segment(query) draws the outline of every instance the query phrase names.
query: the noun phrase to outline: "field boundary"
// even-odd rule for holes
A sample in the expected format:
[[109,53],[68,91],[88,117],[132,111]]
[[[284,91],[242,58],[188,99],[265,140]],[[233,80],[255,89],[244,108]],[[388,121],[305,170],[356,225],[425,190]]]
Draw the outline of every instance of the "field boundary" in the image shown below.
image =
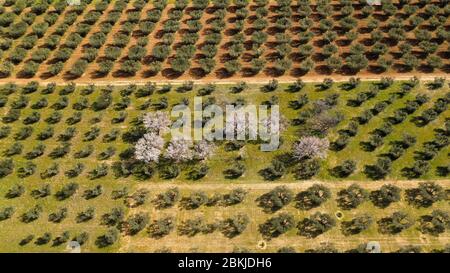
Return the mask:
[[373,181],[369,180],[363,181],[360,180],[356,181],[339,181],[309,180],[301,181],[301,180],[289,182],[267,182],[267,181],[255,183],[256,182],[248,183],[210,183],[206,184],[202,183],[168,183],[146,184],[137,184],[135,188],[158,189],[166,189],[175,187],[185,189],[201,189],[208,190],[231,189],[240,187],[246,189],[256,189],[260,190],[267,189],[272,189],[278,186],[286,186],[292,189],[305,189],[315,184],[322,184],[332,189],[341,188],[345,188],[353,184],[357,184],[366,188],[367,189],[376,189],[385,184],[393,184],[403,189],[417,186],[419,183],[432,181],[444,187],[450,187],[450,179],[425,179],[423,180],[381,180]]
[[[351,78],[358,78],[362,81],[366,81],[367,82],[380,80],[383,78],[389,77],[391,75],[369,76],[334,76],[317,76],[293,78],[292,79],[284,78],[268,78],[263,80],[261,79],[252,79],[242,78],[234,80],[225,79],[209,80],[195,80],[197,79],[188,80],[195,84],[202,85],[211,83],[221,85],[227,85],[239,83],[241,81],[245,82],[248,84],[265,84],[274,79],[281,83],[293,83],[299,80],[301,80],[306,83],[317,83],[321,82],[325,79],[329,78],[336,82],[347,82]],[[67,84],[72,82],[80,86],[85,86],[93,84],[96,86],[105,86],[109,85],[116,86],[125,86],[130,84],[141,85],[151,82],[157,85],[172,84],[182,84],[186,82],[186,80],[120,80],[116,81],[76,80],[66,80],[62,79],[48,80],[20,79],[0,79],[0,85],[9,83],[24,84],[34,81],[38,82],[42,86],[52,83],[59,85]],[[443,78],[446,80],[450,79],[449,74],[442,73],[423,76],[423,74],[415,74],[393,77],[392,77],[394,81],[403,81],[411,79],[413,77],[417,77],[421,82],[431,81],[439,77]]]

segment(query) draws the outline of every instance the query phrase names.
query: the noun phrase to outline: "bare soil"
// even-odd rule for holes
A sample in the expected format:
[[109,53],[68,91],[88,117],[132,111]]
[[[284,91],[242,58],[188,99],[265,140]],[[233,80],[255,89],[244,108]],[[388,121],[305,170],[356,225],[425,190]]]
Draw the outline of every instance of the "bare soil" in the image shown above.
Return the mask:
[[[313,14],[309,17],[315,22],[311,29],[316,34],[309,43],[315,48],[312,57],[316,67],[307,73],[301,72],[300,67],[301,59],[294,58],[298,49],[293,46],[291,57],[293,64],[290,70],[281,76],[275,71],[273,62],[268,62],[265,69],[256,75],[246,75],[245,70],[251,66],[247,57],[252,52],[248,47],[239,59],[243,69],[238,73],[231,75],[224,73],[224,60],[227,55],[227,45],[232,39],[233,20],[235,10],[233,6],[229,7],[225,20],[227,26],[223,32],[223,38],[218,47],[219,50],[215,58],[216,62],[216,69],[208,75],[201,75],[197,59],[191,59],[191,69],[180,75],[166,72],[170,70],[170,62],[181,39],[181,33],[187,29],[185,22],[190,17],[186,12],[181,20],[181,26],[175,37],[175,41],[172,45],[172,54],[163,64],[162,71],[155,75],[149,74],[147,65],[143,63],[142,68],[133,76],[127,77],[116,72],[120,69],[120,63],[124,61],[129,48],[134,45],[139,37],[134,32],[129,43],[122,51],[122,55],[115,64],[111,73],[103,77],[97,76],[98,62],[104,55],[104,49],[112,42],[112,38],[127,18],[126,14],[134,8],[129,4],[109,34],[106,41],[100,49],[96,62],[90,63],[85,73],[79,79],[67,78],[68,72],[73,64],[82,57],[83,50],[88,43],[90,35],[98,31],[99,25],[113,7],[111,3],[108,8],[98,20],[65,64],[64,69],[58,76],[50,77],[46,74],[51,56],[49,57],[47,62],[41,65],[35,77],[24,79],[19,78],[17,74],[13,77],[0,79],[0,83],[13,81],[19,83],[36,80],[44,84],[48,82],[63,83],[70,81],[82,84],[96,83],[97,84],[112,83],[116,84],[143,83],[150,81],[175,83],[190,80],[199,83],[213,82],[220,83],[232,83],[243,81],[250,83],[257,83],[266,82],[273,78],[277,78],[280,82],[290,82],[300,78],[306,82],[314,82],[321,81],[325,78],[332,78],[336,81],[344,81],[353,76],[366,80],[375,80],[384,77],[392,77],[396,79],[406,79],[416,76],[425,80],[429,80],[438,77],[448,77],[450,69],[450,62],[448,58],[448,42],[442,43],[436,53],[443,58],[444,67],[431,72],[422,65],[414,71],[402,71],[403,67],[398,57],[398,44],[388,44],[389,50],[386,56],[391,55],[394,63],[389,71],[383,72],[375,71],[376,61],[370,59],[368,68],[354,75],[349,74],[344,71],[337,73],[330,72],[320,54],[323,45],[319,27],[320,18],[313,4]],[[269,14],[267,18],[269,24],[266,30],[269,34],[269,39],[263,46],[265,50],[263,57],[269,57],[274,55],[276,42],[273,30],[276,18],[276,6],[272,3],[268,5]],[[361,19],[361,5],[355,5],[353,15],[358,21],[357,31],[359,36],[352,44],[359,42],[368,44],[366,54],[371,45],[370,38],[370,33],[365,30],[367,19]],[[164,21],[168,19],[168,11],[173,7],[169,5],[164,11],[154,30],[149,36],[149,42],[147,46],[147,56],[142,59],[150,58],[151,50],[158,42],[157,34],[162,31]],[[201,20],[203,28],[200,32],[201,37],[197,43],[197,52],[199,54],[204,34],[208,33],[208,20],[214,17],[212,13],[213,9],[206,9]],[[252,23],[255,17],[255,6],[249,5],[249,15],[246,19],[243,32],[249,43],[252,31]],[[299,17],[295,7],[293,5],[292,26],[287,32],[295,44],[298,34],[298,21]],[[351,45],[345,43],[345,35],[341,33],[335,42],[338,46],[338,54],[342,57],[347,56]],[[379,29],[383,29],[388,21],[378,6],[372,17],[380,19]],[[92,4],[77,19],[62,38],[62,43],[69,33],[74,30],[85,14],[93,8]],[[333,14],[329,18],[337,18],[341,7],[333,1]],[[141,11],[141,20],[145,20],[147,11],[153,8],[150,3]],[[414,32],[407,31],[406,40],[414,42]],[[415,44],[412,52],[420,56],[421,52]],[[334,30],[339,31],[338,22],[334,21]],[[428,28],[426,20],[419,28]],[[47,35],[39,40],[42,41],[52,32],[50,27]],[[404,16],[403,11],[399,10],[396,16]],[[406,18],[404,29],[408,29]],[[63,19],[61,18],[53,27],[57,25]],[[21,65],[15,69],[20,72]],[[41,45],[39,41],[35,48]],[[418,13],[423,12],[423,7]],[[387,33],[383,34],[387,37]]]

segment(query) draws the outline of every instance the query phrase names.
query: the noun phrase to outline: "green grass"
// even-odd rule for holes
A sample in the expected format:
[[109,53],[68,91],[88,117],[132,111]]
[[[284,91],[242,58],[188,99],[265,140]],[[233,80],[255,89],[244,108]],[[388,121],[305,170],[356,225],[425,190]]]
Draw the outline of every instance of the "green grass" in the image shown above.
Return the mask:
[[[340,222],[349,220],[366,212],[376,220],[386,217],[399,210],[404,211],[416,217],[420,215],[428,214],[434,209],[440,208],[445,210],[449,205],[445,202],[439,202],[431,208],[423,209],[415,209],[410,207],[403,201],[392,205],[386,209],[381,209],[374,206],[369,202],[364,203],[356,209],[345,211],[339,209],[334,199],[338,190],[332,189],[332,198],[320,207],[306,211],[296,209],[293,202],[275,213],[264,213],[261,208],[257,207],[254,201],[260,195],[269,190],[254,188],[250,186],[248,195],[243,203],[230,207],[204,207],[191,211],[181,210],[177,207],[161,211],[155,210],[150,203],[144,205],[136,211],[148,211],[151,219],[157,219],[166,215],[176,216],[177,224],[184,220],[199,216],[204,218],[207,223],[234,215],[240,212],[247,214],[251,220],[245,231],[240,235],[232,239],[228,239],[217,231],[211,234],[205,235],[200,234],[193,237],[180,236],[174,231],[162,239],[151,239],[146,232],[142,232],[135,236],[126,238],[122,242],[121,251],[135,251],[152,252],[164,248],[168,248],[175,252],[190,252],[194,251],[205,252],[231,252],[236,247],[242,247],[254,252],[274,252],[284,246],[292,246],[298,251],[303,251],[310,248],[314,248],[325,242],[330,243],[340,250],[347,250],[369,241],[379,241],[384,252],[393,251],[406,244],[420,245],[426,251],[439,248],[448,243],[448,231],[438,237],[423,235],[417,230],[417,223],[412,227],[397,235],[382,235],[378,233],[377,224],[373,223],[369,229],[357,235],[343,236],[340,230]],[[344,216],[333,229],[313,239],[308,238],[297,235],[297,229],[293,228],[285,234],[267,241],[261,235],[258,230],[259,225],[268,219],[282,212],[287,212],[293,215],[296,223],[304,218],[308,217],[317,211],[329,213],[331,215],[338,211],[342,211]],[[301,184],[289,184],[295,193],[307,187]],[[204,191],[209,194],[227,192],[219,186],[216,190],[208,189]],[[193,191],[189,186],[180,186],[180,193],[187,194]],[[257,244],[262,241],[266,241],[267,248],[261,249]],[[153,196],[162,190],[153,190]],[[149,189],[155,189],[151,185]]]
[[[268,165],[275,155],[290,151],[292,145],[298,138],[298,127],[290,126],[282,135],[283,143],[279,150],[274,152],[261,152],[258,145],[248,143],[238,152],[226,152],[220,144],[215,154],[207,163],[210,169],[206,177],[198,181],[191,181],[186,178],[186,169],[175,179],[168,181],[159,178],[158,173],[146,181],[138,181],[132,177],[116,179],[111,169],[106,177],[94,180],[88,178],[87,173],[101,163],[96,156],[110,146],[117,148],[116,154],[105,162],[109,164],[119,159],[118,154],[129,146],[119,138],[112,143],[101,143],[102,136],[117,127],[122,132],[126,132],[130,121],[146,112],[137,110],[137,106],[149,99],[131,97],[131,105],[125,110],[129,115],[123,124],[111,124],[111,119],[118,114],[111,106],[106,110],[97,113],[89,109],[84,110],[82,121],[76,124],[77,134],[71,141],[71,153],[64,158],[53,160],[47,154],[60,143],[55,138],[69,127],[64,121],[75,112],[71,107],[80,97],[80,86],[69,96],[69,106],[62,111],[63,119],[54,126],[55,133],[53,138],[43,141],[46,146],[45,155],[31,161],[37,165],[37,173],[21,180],[15,173],[0,179],[0,209],[9,206],[14,206],[16,211],[11,219],[0,222],[0,252],[64,251],[64,247],[38,246],[32,243],[22,247],[17,243],[31,233],[38,237],[49,230],[54,237],[67,230],[73,235],[86,231],[90,233],[90,238],[83,251],[153,251],[165,246],[177,251],[231,251],[234,246],[246,247],[254,251],[276,251],[280,246],[291,245],[300,250],[319,245],[323,241],[331,242],[345,250],[371,238],[387,241],[389,250],[394,250],[405,243],[417,243],[421,237],[417,230],[412,228],[399,237],[380,236],[374,227],[360,235],[343,238],[338,228],[314,240],[303,239],[292,231],[269,242],[266,250],[255,247],[261,236],[257,231],[257,226],[269,217],[255,206],[254,199],[267,190],[257,189],[260,184],[274,186],[281,183],[292,183],[302,185],[301,181],[295,180],[292,174],[287,174],[277,181],[267,183],[257,172]],[[147,238],[145,231],[133,237],[122,236],[119,242],[110,247],[99,249],[94,244],[95,238],[106,231],[107,227],[100,225],[100,216],[117,206],[125,207],[122,200],[111,200],[111,191],[127,186],[131,192],[140,187],[149,187],[151,199],[162,187],[179,185],[185,187],[184,193],[190,192],[192,187],[203,187],[210,194],[209,186],[217,191],[221,187],[235,187],[242,185],[255,188],[244,203],[232,208],[202,208],[192,212],[172,209],[162,213],[154,209],[149,202],[135,209],[131,209],[128,213],[145,210],[153,220],[167,213],[176,215],[178,221],[200,214],[211,220],[240,211],[251,215],[251,223],[243,235],[230,240],[217,233],[190,238],[177,236],[173,233],[160,241]],[[373,164],[379,155],[388,150],[390,141],[397,140],[406,132],[417,137],[417,143],[393,164],[393,170],[386,180],[403,180],[401,169],[413,164],[414,151],[422,149],[422,144],[434,137],[433,129],[443,127],[445,118],[449,116],[450,110],[441,113],[438,118],[426,126],[417,128],[410,120],[432,106],[433,102],[449,91],[449,87],[429,92],[422,83],[409,94],[397,100],[367,124],[359,127],[359,131],[346,148],[338,152],[329,151],[327,159],[323,161],[320,173],[313,178],[335,186],[342,180],[355,181],[369,180],[362,171],[365,165]],[[261,92],[259,85],[251,85],[250,89],[238,94],[229,93],[230,85],[219,85],[212,95],[219,102],[232,102],[241,97],[249,104],[259,104],[273,96],[278,96],[282,115],[290,120],[296,117],[301,110],[294,110],[288,107],[288,102],[303,93],[308,95],[310,102],[304,109],[314,101],[335,92],[340,95],[337,110],[346,116],[344,120],[329,132],[330,142],[336,138],[338,130],[346,127],[351,118],[370,108],[377,102],[388,98],[391,93],[399,89],[401,82],[396,83],[359,107],[346,106],[347,100],[355,97],[357,93],[368,89],[372,82],[364,82],[352,91],[341,91],[337,83],[328,91],[317,91],[314,84],[309,84],[299,93],[286,93],[287,84],[281,84],[276,91],[268,93]],[[371,152],[365,152],[360,147],[360,142],[368,140],[368,133],[382,124],[384,118],[391,116],[394,111],[404,106],[405,102],[414,98],[418,94],[427,94],[431,99],[402,123],[394,126],[394,131],[385,138],[384,145]],[[23,126],[22,120],[34,111],[41,112],[41,121],[32,125],[34,131],[31,137],[21,142],[25,147],[21,155],[12,156],[16,170],[26,162],[23,155],[37,145],[36,134],[48,126],[43,120],[54,111],[48,107],[40,110],[30,110],[30,105],[45,96],[51,106],[59,97],[59,88],[53,95],[42,95],[39,91],[28,95],[30,102],[27,108],[22,110],[21,119],[11,124],[12,132],[8,137],[0,140],[0,153],[14,143],[13,135]],[[75,196],[63,201],[58,201],[52,196],[36,200],[29,193],[47,183],[51,185],[52,195],[64,185],[72,181],[79,184],[80,188]],[[357,163],[357,171],[349,177],[344,179],[331,176],[328,170],[346,159],[354,159]],[[247,172],[236,180],[225,180],[223,172],[237,155],[243,156]],[[191,106],[199,86],[189,93],[177,93],[174,88],[167,94],[154,94],[149,98],[154,102],[165,95],[169,101],[169,109],[184,97],[189,98]],[[434,180],[447,179],[436,175],[436,167],[448,164],[448,145],[431,162],[431,170],[420,179]],[[44,211],[39,219],[29,224],[21,223],[19,216],[36,204],[42,205]],[[91,128],[89,121],[95,117],[101,117],[101,122],[95,125],[101,128],[100,136],[92,142],[83,142],[83,134]],[[391,209],[380,210],[367,203],[356,210],[346,213],[346,217],[364,212],[377,216],[388,215]],[[48,222],[48,214],[61,207],[67,207],[69,211],[68,217],[60,225]],[[86,223],[75,223],[76,214],[90,206],[96,207],[96,218]],[[69,179],[64,176],[64,171],[73,167],[76,162],[83,162],[87,168],[78,178]],[[59,163],[60,173],[51,179],[43,180],[38,175],[53,162]],[[4,194],[15,184],[25,185],[26,192],[21,198],[5,199]],[[104,194],[92,200],[82,198],[83,191],[101,184],[104,188]],[[94,153],[86,159],[74,159],[72,154],[89,144],[94,145]],[[428,249],[448,243],[448,233],[444,239],[426,236],[429,243]],[[391,210],[404,208],[417,216],[431,210],[414,210],[399,202]],[[332,214],[337,210],[335,203],[331,201],[318,209]],[[0,110],[4,116],[10,108],[10,103],[19,96],[20,90],[9,96],[8,104]],[[286,210],[292,212],[298,221],[309,214],[289,206]],[[99,88],[87,97],[91,104],[100,93]],[[113,92],[114,103],[120,100],[119,92]],[[449,204],[442,202],[435,207],[446,208]],[[382,182],[372,182],[381,187]]]

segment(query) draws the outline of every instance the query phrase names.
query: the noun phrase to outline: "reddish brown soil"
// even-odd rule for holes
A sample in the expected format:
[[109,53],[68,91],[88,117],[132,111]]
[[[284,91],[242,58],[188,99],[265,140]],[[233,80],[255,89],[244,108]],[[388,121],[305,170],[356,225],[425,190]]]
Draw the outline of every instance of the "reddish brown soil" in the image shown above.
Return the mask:
[[[314,46],[313,60],[316,68],[305,74],[299,70],[301,60],[295,60],[290,70],[283,75],[274,74],[273,63],[267,63],[265,69],[256,75],[247,76],[240,72],[232,76],[224,75],[223,70],[224,65],[222,61],[227,52],[225,46],[233,37],[226,31],[233,28],[233,24],[227,22],[234,17],[234,12],[231,6],[225,18],[227,26],[223,32],[223,38],[219,46],[219,51],[215,58],[216,62],[215,70],[206,76],[199,76],[199,66],[197,60],[191,60],[191,68],[181,75],[173,76],[163,72],[170,69],[170,61],[175,53],[175,47],[181,40],[181,32],[187,27],[184,21],[190,17],[186,12],[182,18],[180,30],[176,33],[171,55],[163,64],[162,71],[155,75],[148,74],[148,65],[143,64],[141,69],[133,77],[124,77],[116,72],[120,69],[120,64],[126,57],[129,48],[137,43],[138,36],[133,34],[129,43],[122,51],[122,55],[115,64],[111,73],[103,77],[98,77],[95,72],[98,68],[96,61],[90,64],[83,75],[76,79],[65,77],[73,64],[83,55],[83,48],[88,42],[90,36],[98,30],[99,25],[113,7],[111,3],[108,8],[98,20],[74,52],[69,60],[65,63],[64,70],[57,76],[49,78],[45,75],[49,65],[48,61],[41,64],[35,77],[28,79],[21,79],[14,77],[0,79],[0,82],[7,82],[11,81],[22,82],[33,80],[62,83],[68,81],[73,81],[79,83],[120,83],[154,81],[160,82],[194,80],[200,82],[235,82],[243,80],[249,82],[265,82],[272,78],[276,78],[281,81],[292,81],[299,78],[305,81],[320,81],[326,77],[331,77],[336,80],[346,80],[351,76],[356,76],[362,79],[376,79],[388,76],[400,79],[409,78],[415,75],[427,80],[436,77],[447,77],[450,70],[450,63],[448,57],[448,41],[441,44],[436,54],[443,56],[444,67],[432,72],[428,71],[422,66],[415,71],[404,72],[398,71],[402,61],[394,59],[394,64],[390,70],[382,73],[374,73],[372,69],[377,61],[370,61],[368,69],[363,70],[355,75],[351,75],[344,73],[330,73],[325,67],[325,63],[316,54],[321,51],[320,41],[322,35],[317,35],[308,43]],[[152,49],[158,42],[157,33],[162,30],[164,20],[168,18],[167,14],[171,6],[169,5],[164,11],[162,17],[149,37],[149,42],[147,46],[147,55],[151,54]],[[130,3],[107,37],[106,41],[99,51],[97,60],[104,56],[104,48],[112,42],[114,33],[118,32],[122,23],[126,21],[126,11],[133,10]],[[353,15],[358,21],[357,31],[361,32],[353,43],[361,42],[370,38],[370,34],[363,31],[367,20],[359,20],[360,7],[356,6]],[[197,43],[197,47],[201,44],[208,27],[207,20],[213,18],[213,14],[205,11],[201,21],[203,28],[200,32],[201,37]],[[294,21],[298,16],[294,8],[292,26],[287,32],[295,42],[298,31],[296,27],[298,22]],[[275,37],[271,34],[265,45],[265,57],[269,56],[275,52],[273,45]],[[269,24],[268,29],[273,27],[276,8],[272,2],[268,8],[270,12],[267,17]],[[252,16],[256,14],[251,4],[248,8],[250,12],[247,18],[243,33],[247,33],[251,26]],[[64,41],[69,33],[73,31],[78,23],[83,19],[84,14],[78,16],[77,20],[68,30],[60,41]],[[242,57],[251,51],[247,49],[239,59],[243,68],[250,67],[249,61]],[[349,45],[341,45],[338,52],[341,56],[345,56],[349,50]],[[314,11],[310,17],[315,21],[312,29],[318,28],[320,19]],[[152,8],[150,3],[141,11],[141,20],[146,19],[146,12]],[[396,45],[389,47],[389,51],[386,56],[394,56],[398,50]],[[42,44],[46,37],[42,37],[30,53]],[[50,35],[62,18],[51,27],[46,35]],[[339,14],[339,6],[334,4],[333,16]],[[377,8],[374,16],[382,17],[381,9]],[[414,39],[414,34],[411,30],[407,35],[407,39]],[[386,21],[380,21],[380,29],[386,25]],[[421,53],[416,45],[412,51]],[[19,64],[15,71],[19,71],[23,64]],[[86,13],[93,8],[92,4],[84,13]],[[340,35],[337,40],[341,40],[346,36]],[[293,47],[291,52],[295,53],[298,49]],[[51,54],[48,60],[53,59]],[[250,35],[245,36],[250,40]],[[401,9],[397,15],[401,15]],[[449,21],[445,25],[449,27]],[[198,48],[197,53],[201,52]]]

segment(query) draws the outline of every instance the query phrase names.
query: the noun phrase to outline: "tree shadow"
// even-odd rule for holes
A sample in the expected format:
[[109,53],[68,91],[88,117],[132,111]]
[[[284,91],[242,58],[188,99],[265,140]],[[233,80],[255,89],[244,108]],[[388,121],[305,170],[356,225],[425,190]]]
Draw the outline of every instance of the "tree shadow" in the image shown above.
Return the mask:
[[64,80],[68,80],[69,81],[74,80],[81,77],[81,76],[71,74],[70,72],[65,72],[62,77]]
[[273,77],[279,77],[283,75],[284,75],[285,71],[281,71],[277,69],[274,67],[267,67],[264,69],[264,73],[268,76]]
[[331,75],[332,73],[332,71],[328,66],[324,65],[319,65],[314,68],[314,70],[315,72],[321,75]]
[[224,68],[220,68],[218,69],[214,72],[217,78],[222,79],[229,78],[233,75],[231,74]]
[[151,70],[144,70],[141,74],[141,75],[143,78],[147,78],[155,76],[159,73],[158,72]]
[[199,67],[194,67],[196,68],[191,68],[189,71],[189,75],[195,78],[195,79],[199,79],[205,77],[207,74],[203,69]]
[[161,72],[163,76],[169,79],[176,79],[180,77],[183,73],[182,72],[178,72],[171,68],[167,68],[163,69],[162,72]]
[[107,76],[108,73],[103,73],[98,70],[96,70],[92,72],[89,75],[91,78],[96,79],[102,78],[106,76]]
[[450,174],[450,168],[447,166],[438,166],[436,169],[436,175],[443,177],[449,176]]
[[373,145],[370,142],[362,141],[359,143],[362,150],[367,152],[371,152],[375,150],[377,147]]
[[254,76],[258,74],[258,72],[253,70],[252,68],[248,67],[243,67],[242,69],[241,67],[241,72],[243,77],[250,77]]
[[41,79],[45,80],[50,78],[54,76],[52,73],[48,72],[44,72],[40,74],[39,77]]
[[370,72],[376,74],[381,74],[387,71],[382,67],[377,65],[369,65],[367,69]]
[[296,77],[300,77],[306,75],[308,71],[306,71],[300,68],[293,68],[292,70],[291,68],[290,74],[291,76]]

